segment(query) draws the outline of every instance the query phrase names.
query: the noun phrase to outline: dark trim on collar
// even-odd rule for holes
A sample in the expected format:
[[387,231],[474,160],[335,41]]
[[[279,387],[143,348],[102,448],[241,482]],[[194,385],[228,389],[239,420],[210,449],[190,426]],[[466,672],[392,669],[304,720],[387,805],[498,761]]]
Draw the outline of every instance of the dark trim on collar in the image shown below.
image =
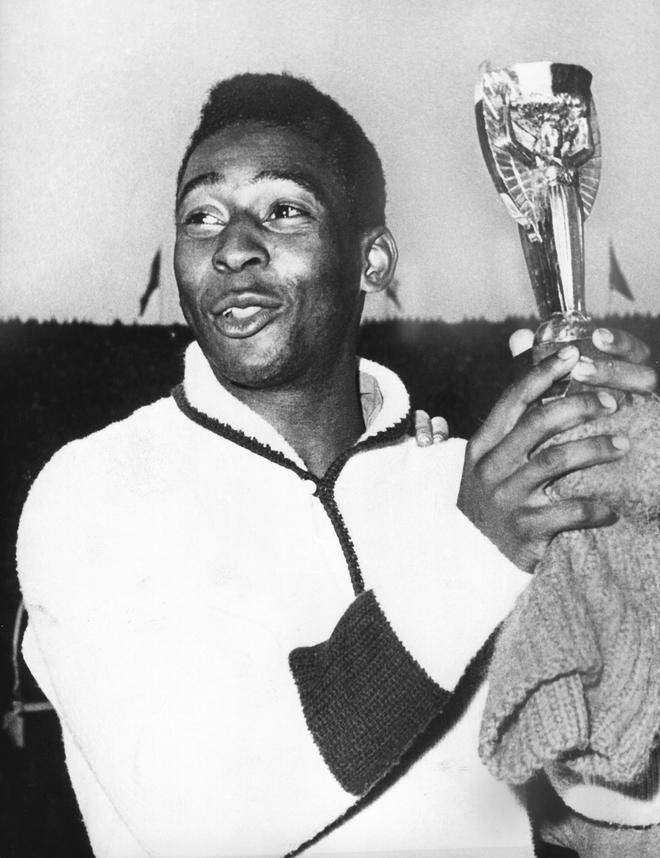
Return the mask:
[[239,430],[204,413],[191,404],[186,395],[183,384],[181,383],[172,388],[172,396],[179,409],[191,420],[206,429],[275,463],[294,471],[300,477],[306,480],[311,478],[318,482],[314,476],[278,451]]
[[412,421],[412,413],[411,409],[397,422],[351,447],[339,455],[331,464],[324,475],[320,478],[298,465],[282,453],[276,450],[239,430],[204,413],[190,403],[184,390],[184,386],[181,382],[172,389],[172,396],[179,409],[194,422],[206,429],[252,451],[257,454],[296,473],[302,479],[312,479],[318,486],[323,485],[333,489],[340,472],[351,457],[359,452],[393,443],[411,433]]
[[206,429],[276,464],[291,470],[302,480],[312,480],[316,485],[315,495],[323,506],[332,524],[340,544],[348,569],[355,596],[366,590],[358,558],[350,534],[334,496],[335,485],[341,471],[348,460],[359,452],[393,443],[411,432],[412,412],[410,408],[404,417],[389,427],[367,438],[340,454],[331,464],[321,479],[295,463],[282,453],[229,425],[207,415],[192,405],[187,398],[183,384],[179,384],[172,391],[173,399],[181,411],[191,420]]

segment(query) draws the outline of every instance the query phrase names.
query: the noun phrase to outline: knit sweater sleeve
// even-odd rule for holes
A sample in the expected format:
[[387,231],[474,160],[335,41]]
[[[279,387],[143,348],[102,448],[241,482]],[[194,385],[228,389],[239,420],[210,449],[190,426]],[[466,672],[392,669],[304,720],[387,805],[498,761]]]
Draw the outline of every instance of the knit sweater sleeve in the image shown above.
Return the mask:
[[[450,692],[454,689],[473,658],[512,609],[518,597],[531,581],[531,576],[517,567],[459,510],[456,503],[462,475],[466,441],[452,438],[443,444],[423,451],[419,456],[413,456],[405,471],[411,473],[409,487],[396,502],[394,512],[412,535],[416,550],[415,557],[397,565],[396,574],[379,574],[372,585],[379,604],[393,631],[409,652],[439,686]],[[414,514],[409,511],[411,493],[429,486],[423,514],[417,508]],[[426,455],[433,458],[430,466],[425,460]],[[379,565],[385,566],[383,553]]]
[[529,584],[531,577],[513,564],[453,505],[447,505],[438,511],[438,525],[445,537],[434,558],[413,576],[404,568],[398,580],[387,578],[375,588],[378,601],[394,632],[419,663],[440,686],[450,691],[454,689],[471,660],[510,612],[517,598]]

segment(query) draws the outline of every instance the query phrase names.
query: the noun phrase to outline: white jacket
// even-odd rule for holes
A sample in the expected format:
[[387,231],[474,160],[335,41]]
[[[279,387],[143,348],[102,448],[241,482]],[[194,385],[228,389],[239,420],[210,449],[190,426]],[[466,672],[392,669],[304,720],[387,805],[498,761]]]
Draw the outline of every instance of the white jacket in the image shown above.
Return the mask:
[[[465,679],[466,703],[462,714],[450,692],[530,578],[508,561],[455,507],[464,453],[463,440],[421,449],[405,432],[409,404],[405,388],[392,372],[363,359],[360,369],[372,410],[364,437],[319,482],[273,427],[233,397],[215,379],[196,343],[186,353],[185,379],[177,399],[165,398],[58,452],[36,480],[22,515],[18,546],[19,577],[30,617],[23,650],[31,671],[55,707],[61,721],[69,771],[97,858],[213,858],[254,855],[282,856],[336,820],[366,792],[375,799],[304,852],[310,854],[434,850],[433,855],[482,856],[484,847],[501,847],[508,858],[533,855],[527,815],[506,786],[495,782],[477,758],[477,739],[485,689]],[[398,778],[396,764],[432,714],[440,736],[446,711],[456,723]]]

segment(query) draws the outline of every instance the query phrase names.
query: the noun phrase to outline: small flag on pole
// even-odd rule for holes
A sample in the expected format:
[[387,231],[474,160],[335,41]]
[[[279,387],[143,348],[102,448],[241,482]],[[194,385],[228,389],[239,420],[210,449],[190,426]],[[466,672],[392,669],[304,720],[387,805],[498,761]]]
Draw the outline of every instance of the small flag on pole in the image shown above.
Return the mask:
[[610,241],[610,270],[609,279],[610,291],[618,293],[630,301],[634,301],[635,299],[626,279],[617,260],[612,241]]
[[399,311],[402,309],[399,297],[398,295],[399,283],[398,279],[395,278],[385,289],[385,295],[394,305]]
[[152,295],[160,286],[160,276],[161,252],[160,247],[154,256],[151,267],[149,280],[145,290],[139,301],[139,317],[143,316]]

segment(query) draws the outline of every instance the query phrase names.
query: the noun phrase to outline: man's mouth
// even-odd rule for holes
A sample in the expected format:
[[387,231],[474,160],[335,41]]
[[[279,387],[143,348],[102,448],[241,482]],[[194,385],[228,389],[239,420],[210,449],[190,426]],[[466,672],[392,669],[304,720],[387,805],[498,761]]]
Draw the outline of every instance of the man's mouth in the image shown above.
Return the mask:
[[230,338],[244,338],[252,336],[260,331],[267,325],[281,312],[282,306],[279,301],[269,297],[255,302],[256,296],[244,295],[236,298],[234,303],[226,299],[211,311],[210,316],[215,327],[222,334]]

